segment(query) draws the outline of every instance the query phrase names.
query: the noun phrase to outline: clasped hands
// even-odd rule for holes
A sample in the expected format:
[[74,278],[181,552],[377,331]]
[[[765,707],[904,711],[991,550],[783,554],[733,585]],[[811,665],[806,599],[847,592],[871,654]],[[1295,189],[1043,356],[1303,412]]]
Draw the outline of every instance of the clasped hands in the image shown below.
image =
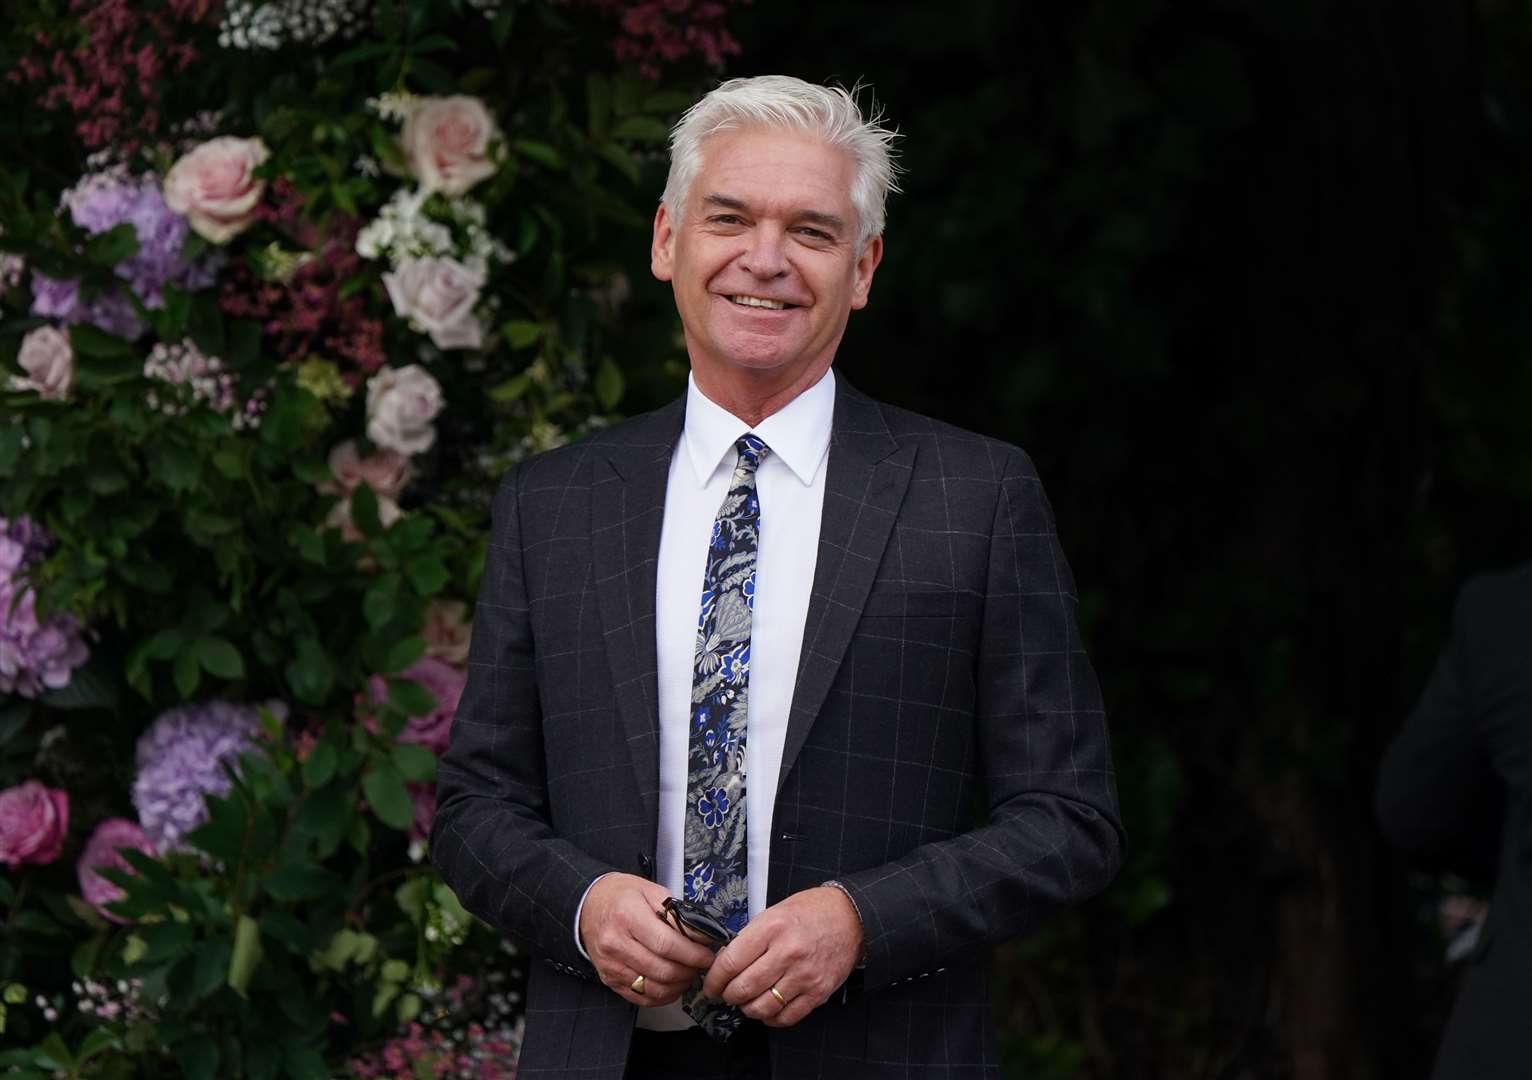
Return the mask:
[[[708,973],[702,990],[709,997],[738,1006],[743,1014],[773,1027],[793,1026],[824,1002],[849,976],[862,949],[862,925],[848,897],[837,888],[820,886],[797,893],[763,910],[719,953],[687,938],[656,915],[669,894],[663,886],[634,875],[612,873],[598,880],[586,897],[579,928],[581,941],[604,984],[627,1001],[646,1008],[675,1002],[700,972]],[[641,995],[632,988],[639,975],[644,976]]]

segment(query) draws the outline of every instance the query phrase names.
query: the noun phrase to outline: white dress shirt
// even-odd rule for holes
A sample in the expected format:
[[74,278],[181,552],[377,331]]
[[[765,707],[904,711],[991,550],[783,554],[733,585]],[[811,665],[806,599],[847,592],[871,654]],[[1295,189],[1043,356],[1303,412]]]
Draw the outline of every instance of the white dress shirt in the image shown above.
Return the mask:
[[[670,463],[657,568],[656,601],[659,731],[659,788],[656,879],[676,896],[683,896],[683,846],[693,669],[703,579],[712,527],[737,463],[736,439],[749,432],[762,438],[771,451],[758,468],[756,479],[761,508],[751,640],[746,757],[747,867],[751,918],[765,907],[773,810],[788,719],[816,565],[835,392],[834,374],[829,371],[813,386],[753,428],[703,395],[689,378],[684,427]],[[638,1026],[655,1030],[676,1030],[693,1024],[677,1004],[640,1010]]]

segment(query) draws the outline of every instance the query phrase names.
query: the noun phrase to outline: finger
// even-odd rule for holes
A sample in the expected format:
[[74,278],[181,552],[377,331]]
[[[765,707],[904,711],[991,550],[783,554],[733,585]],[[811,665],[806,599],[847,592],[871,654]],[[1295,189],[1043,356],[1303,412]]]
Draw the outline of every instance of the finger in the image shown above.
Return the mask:
[[[770,937],[764,932],[751,933],[756,927],[752,923],[714,958],[705,981],[703,990],[706,995],[715,999],[731,1000],[724,997],[725,988],[742,972],[749,968],[768,950]],[[767,982],[757,988],[757,994],[771,983]]]
[[698,971],[707,970],[714,961],[714,954],[711,949],[688,938],[668,923],[659,919],[654,919],[634,928],[633,937],[654,955]]
[[793,999],[792,990],[785,990],[780,986],[776,986],[777,991],[782,995],[781,1000],[771,992],[771,988],[739,1006],[742,1013],[750,1018],[766,1022],[774,1019],[786,1011],[787,1006]]
[[664,959],[652,952],[636,941],[629,940],[621,945],[612,956],[613,965],[635,973],[643,972],[648,980],[658,982],[688,984],[697,976],[698,969]]
[[782,1008],[775,1015],[761,1018],[763,1024],[770,1027],[781,1028],[791,1027],[802,1021],[822,1003],[815,1000],[813,995],[804,994],[790,999],[787,1006]]
[[680,982],[668,982],[645,976],[642,993],[632,988],[639,973],[626,967],[614,966],[602,974],[602,983],[625,1000],[642,1007],[650,1007],[668,1004],[678,999],[682,991],[691,984],[692,977]]

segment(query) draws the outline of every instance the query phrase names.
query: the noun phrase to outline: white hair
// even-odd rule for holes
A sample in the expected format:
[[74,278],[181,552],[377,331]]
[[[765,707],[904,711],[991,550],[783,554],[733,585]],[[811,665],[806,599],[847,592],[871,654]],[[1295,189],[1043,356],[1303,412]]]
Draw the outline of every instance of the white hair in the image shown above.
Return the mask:
[[893,143],[899,132],[884,125],[882,112],[873,104],[865,118],[855,96],[861,87],[820,86],[789,76],[772,75],[727,80],[689,108],[675,125],[670,135],[671,163],[662,199],[679,227],[690,188],[702,166],[703,143],[709,136],[726,131],[757,127],[774,128],[811,135],[850,154],[856,168],[849,195],[858,217],[857,250],[884,231],[886,195],[900,190],[896,181],[900,170],[893,158]]

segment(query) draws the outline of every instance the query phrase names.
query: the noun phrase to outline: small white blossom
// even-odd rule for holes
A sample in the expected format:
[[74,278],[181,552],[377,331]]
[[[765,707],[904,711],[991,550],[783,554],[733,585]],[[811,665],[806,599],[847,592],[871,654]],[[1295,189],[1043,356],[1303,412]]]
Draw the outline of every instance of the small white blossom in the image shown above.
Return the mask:
[[367,28],[372,0],[228,0],[219,31],[219,46],[241,50],[276,50],[286,45],[317,46],[333,40],[351,37]]

